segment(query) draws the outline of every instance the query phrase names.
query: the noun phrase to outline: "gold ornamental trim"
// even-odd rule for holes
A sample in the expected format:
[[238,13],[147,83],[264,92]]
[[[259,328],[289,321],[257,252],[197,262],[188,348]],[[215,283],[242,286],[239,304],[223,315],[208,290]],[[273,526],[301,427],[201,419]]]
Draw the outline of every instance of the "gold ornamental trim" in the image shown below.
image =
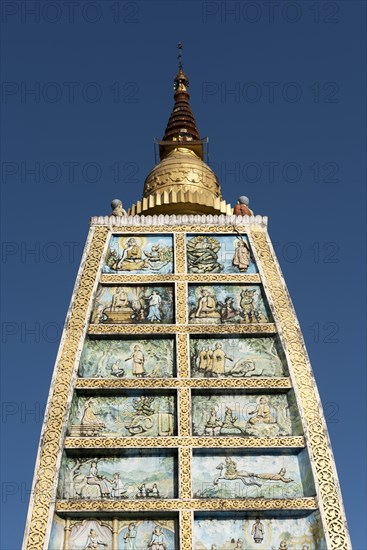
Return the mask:
[[[182,387],[216,389],[237,389],[241,388],[256,389],[291,389],[292,385],[290,379],[286,377],[280,378],[245,378],[241,379],[237,378],[233,379],[225,378],[185,378],[154,379],[147,378],[143,379],[85,379],[79,378],[76,382],[76,389],[136,389],[140,388],[147,389],[174,389]],[[184,372],[184,366],[181,366],[181,376],[187,376],[187,372]]]
[[181,278],[185,278],[186,266],[186,254],[185,233],[175,233],[174,239],[175,239],[174,253],[175,267],[175,273],[178,274],[179,280],[181,280]]
[[197,334],[273,334],[277,333],[275,323],[259,323],[257,324],[229,325],[217,324],[219,325],[186,325],[182,324],[152,325],[129,325],[107,324],[93,324],[89,325],[88,334],[93,335],[118,335],[122,334],[126,335],[149,334],[174,334],[178,333]]
[[176,210],[198,214],[204,213],[221,215],[219,214],[233,215],[233,210],[231,205],[226,203],[226,201],[209,193],[200,194],[198,190],[182,190],[178,189],[170,192],[166,188],[161,191],[157,190],[147,197],[143,197],[142,201],[138,201],[132,205],[128,212],[132,216],[138,215],[169,214],[173,214],[178,211]]
[[180,546],[179,546],[181,550],[192,550],[193,528],[193,511],[180,511]]
[[159,283],[170,283],[179,282],[211,284],[221,283],[223,284],[234,283],[249,284],[262,283],[259,274],[209,274],[205,275],[195,274],[185,274],[175,273],[177,274],[156,275],[158,274],[144,275],[128,275],[104,274],[101,276],[100,283],[104,285],[127,284],[136,283],[145,284],[149,284],[154,282]]
[[26,550],[40,550],[44,548],[49,516],[54,497],[53,492],[54,481],[57,470],[57,461],[62,440],[62,433],[68,405],[68,400],[74,365],[80,342],[85,326],[89,306],[92,296],[92,291],[100,266],[103,251],[108,233],[108,227],[95,227],[92,240],[81,275],[67,326],[59,360],[57,366],[55,382],[44,428],[44,433],[35,480],[33,495],[33,507],[29,524],[29,529]]
[[192,458],[192,453],[191,448],[182,446],[179,450],[179,497],[182,499],[191,499],[192,495],[192,489],[191,474],[192,470],[191,466]]
[[[189,379],[190,374],[189,355],[189,346],[188,335],[180,333],[177,336],[177,353],[178,363],[177,365],[179,378],[183,381],[185,379]],[[181,387],[188,387],[189,384],[182,383],[184,384],[180,384]]]
[[[173,225],[140,225],[112,226],[107,228],[113,233],[111,234],[138,233],[182,233],[186,234],[195,233],[206,233],[204,234],[219,233],[232,234],[236,237],[235,225],[227,225],[211,223],[213,224],[189,224],[185,225],[181,224]],[[242,234],[249,233],[253,224],[245,225],[241,225],[240,230]]]
[[[255,448],[273,449],[290,448],[305,448],[305,441],[303,436],[294,436],[270,438],[240,437],[225,437],[221,436],[215,437],[180,436],[162,437],[121,437],[113,438],[109,437],[83,438],[69,436],[65,438],[65,449],[112,449],[170,447],[189,447],[198,448],[202,447],[219,448],[225,448],[240,447],[248,449]],[[180,429],[185,429],[186,424]]]
[[186,324],[187,320],[187,305],[188,297],[187,286],[186,282],[180,282],[176,284],[176,301],[175,305],[176,313],[176,322],[180,325]]
[[182,438],[182,436],[190,436],[191,426],[190,420],[191,412],[191,397],[189,388],[181,388],[178,392],[178,404],[179,416],[178,420],[179,424],[179,434]]
[[247,499],[170,499],[150,501],[146,500],[142,501],[134,500],[88,500],[82,501],[62,500],[56,501],[56,512],[78,512],[93,513],[104,512],[165,511],[207,511],[268,510],[313,510],[317,508],[316,498],[308,497],[307,498],[285,499],[265,499],[261,498]]
[[347,550],[351,549],[340,492],[325,423],[320,403],[317,397],[317,391],[308,359],[300,327],[292,305],[279,268],[268,242],[266,232],[254,226],[250,234],[250,240],[262,277],[269,303],[273,310],[274,317],[279,327],[280,336],[290,361],[289,369],[293,371],[294,383],[298,402],[303,421],[305,432],[309,442],[308,446],[316,471],[316,482],[319,487],[319,494],[320,504],[324,512],[325,531],[330,543],[330,550]]

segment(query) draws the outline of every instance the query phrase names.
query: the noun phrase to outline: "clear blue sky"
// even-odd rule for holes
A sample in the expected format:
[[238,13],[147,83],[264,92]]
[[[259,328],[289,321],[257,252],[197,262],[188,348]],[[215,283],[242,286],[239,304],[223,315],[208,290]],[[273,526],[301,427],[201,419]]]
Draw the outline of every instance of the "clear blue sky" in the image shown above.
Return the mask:
[[145,176],[154,164],[152,138],[162,136],[172,107],[172,83],[176,68],[176,42],[184,42],[184,66],[191,80],[192,105],[202,136],[210,136],[210,160],[216,166],[225,199],[233,204],[240,193],[249,195],[254,212],[269,216],[269,229],[304,333],[326,416],[355,550],[365,550],[365,405],[364,292],[365,244],[364,239],[365,177],[363,161],[364,143],[365,2],[277,2],[270,7],[267,2],[124,2],[112,1],[48,2],[2,2],[2,225],[2,262],[3,278],[2,313],[2,550],[20,549],[40,430],[61,329],[66,314],[88,228],[89,216],[109,213],[110,199],[120,197],[127,206],[140,198]]

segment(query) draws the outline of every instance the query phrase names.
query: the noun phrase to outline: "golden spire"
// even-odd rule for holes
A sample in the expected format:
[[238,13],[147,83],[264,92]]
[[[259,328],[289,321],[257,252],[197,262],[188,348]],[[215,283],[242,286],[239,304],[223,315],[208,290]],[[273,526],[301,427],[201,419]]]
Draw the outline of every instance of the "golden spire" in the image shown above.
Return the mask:
[[203,145],[190,104],[190,95],[188,91],[189,81],[183,70],[182,55],[182,43],[178,43],[179,53],[178,57],[179,63],[178,72],[174,80],[174,106],[167,125],[164,136],[160,144],[160,158],[163,159],[173,148],[177,147],[177,142],[184,143],[191,150],[193,150],[203,161]]
[[131,208],[130,215],[140,214],[144,215],[161,214],[232,214],[232,209],[222,198],[219,181],[209,166],[203,161],[204,155],[203,145],[190,104],[189,81],[183,69],[182,58],[182,44],[178,43],[179,65],[178,72],[174,80],[174,105],[163,138],[159,143],[160,162],[151,170],[145,181],[143,199]]

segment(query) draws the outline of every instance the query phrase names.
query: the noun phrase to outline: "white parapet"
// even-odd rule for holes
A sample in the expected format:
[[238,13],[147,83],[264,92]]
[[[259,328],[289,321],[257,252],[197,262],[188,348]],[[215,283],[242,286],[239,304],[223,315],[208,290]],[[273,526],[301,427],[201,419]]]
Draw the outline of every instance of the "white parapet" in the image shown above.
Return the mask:
[[134,226],[165,226],[188,225],[227,225],[240,226],[259,225],[267,228],[268,218],[260,215],[254,216],[218,215],[150,215],[146,216],[142,215],[128,216],[93,216],[90,221],[91,226],[107,226],[111,227]]

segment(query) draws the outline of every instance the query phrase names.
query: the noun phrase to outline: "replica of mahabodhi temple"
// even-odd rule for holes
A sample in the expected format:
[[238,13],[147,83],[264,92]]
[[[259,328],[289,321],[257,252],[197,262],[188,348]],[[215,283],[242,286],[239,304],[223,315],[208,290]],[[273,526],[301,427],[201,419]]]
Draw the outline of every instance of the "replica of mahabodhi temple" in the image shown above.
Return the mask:
[[24,550],[346,550],[351,548],[337,476],[322,408],[297,319],[267,231],[267,218],[252,213],[247,197],[241,196],[234,208],[224,201],[217,177],[204,160],[204,142],[200,137],[189,100],[188,81],[181,62],[174,83],[174,105],[163,139],[158,143],[160,160],[146,178],[142,199],[125,212],[121,200],[112,200],[112,215],[93,217],[58,353],[39,448],[23,546]]

